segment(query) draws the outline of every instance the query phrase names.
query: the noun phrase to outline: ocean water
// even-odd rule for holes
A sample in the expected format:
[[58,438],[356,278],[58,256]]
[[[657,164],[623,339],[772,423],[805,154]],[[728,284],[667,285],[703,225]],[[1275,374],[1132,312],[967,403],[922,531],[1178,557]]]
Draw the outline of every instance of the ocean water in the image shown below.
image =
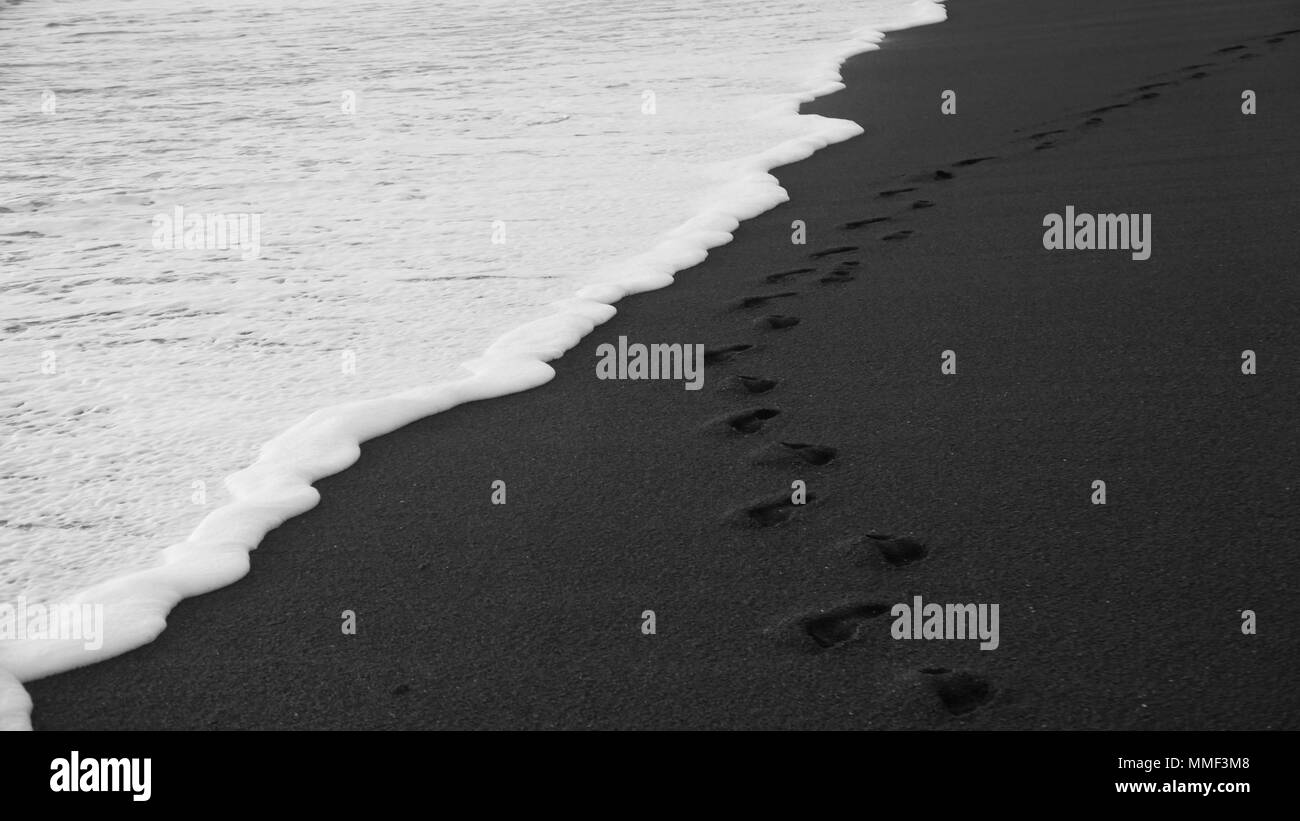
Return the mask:
[[[236,580],[264,531],[316,504],[310,482],[354,462],[359,442],[460,402],[535,386],[551,377],[545,364],[615,312],[610,304],[628,293],[665,286],[747,219],[786,198],[768,169],[861,132],[856,124],[795,114],[798,102],[835,89],[839,61],[880,41],[882,31],[943,18],[942,7],[926,0],[739,0],[717,3],[640,0],[283,0],[29,0],[0,7],[0,360],[0,604],[92,602],[105,608],[104,645],[89,652],[80,641],[1,639],[0,725],[23,726],[28,705],[17,682],[102,658],[153,639],[174,601]],[[244,215],[242,248],[171,242],[161,216]]]

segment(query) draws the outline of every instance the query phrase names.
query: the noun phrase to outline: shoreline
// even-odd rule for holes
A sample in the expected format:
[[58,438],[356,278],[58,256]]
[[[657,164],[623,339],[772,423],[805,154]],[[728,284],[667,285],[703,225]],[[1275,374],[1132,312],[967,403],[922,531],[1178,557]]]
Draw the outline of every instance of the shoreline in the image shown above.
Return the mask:
[[[650,249],[606,266],[624,275],[593,283],[550,305],[552,313],[508,330],[459,368],[470,375],[389,394],[319,408],[267,441],[257,461],[227,477],[232,499],[203,517],[187,537],[161,551],[161,564],[114,577],[78,592],[70,601],[110,609],[114,628],[107,644],[88,653],[74,643],[55,646],[27,643],[0,648],[0,726],[26,725],[30,702],[19,681],[43,678],[120,655],[155,640],[176,602],[234,584],[250,570],[247,557],[271,529],[317,505],[314,483],[353,464],[359,444],[455,406],[532,389],[550,380],[553,371],[545,364],[571,350],[580,339],[617,312],[612,306],[628,296],[670,286],[675,276],[731,238],[737,223],[782,203],[786,194],[769,171],[861,133],[857,124],[832,118],[806,124],[803,133],[757,153],[725,162],[737,170],[721,187],[732,193],[659,237]],[[943,21],[943,5],[926,0],[913,4],[907,15],[880,29],[858,28],[832,50],[835,55],[805,72],[802,89],[786,95],[787,117],[798,117],[800,104],[841,89],[839,69],[848,57],[874,50],[886,32]]]
[[[104,663],[32,683],[35,727],[945,727],[1295,727],[1295,699],[1284,687],[1291,602],[1260,585],[1295,569],[1281,537],[1295,521],[1295,501],[1276,487],[1297,444],[1284,425],[1286,312],[1296,293],[1275,264],[1297,250],[1285,231],[1295,194],[1257,185],[1264,176],[1240,158],[1267,137],[1265,157],[1285,167],[1295,159],[1278,137],[1296,124],[1295,105],[1251,75],[1274,111],[1252,138],[1227,118],[1197,128],[1203,105],[1249,68],[1231,48],[1241,45],[1279,86],[1295,57],[1295,34],[1266,43],[1296,20],[1279,2],[1230,11],[1165,4],[1182,28],[1112,2],[1085,11],[1054,3],[998,2],[950,7],[948,23],[899,31],[840,69],[849,88],[800,109],[858,121],[867,132],[776,173],[791,201],[741,225],[734,239],[667,289],[619,301],[619,313],[554,363],[554,385],[446,411],[366,444],[355,467],[320,482],[321,505],[272,532],[252,559],[265,569],[215,593],[182,602],[155,643]],[[1074,204],[1064,179],[1109,210],[1154,212],[1157,235],[1151,262],[1041,252],[1041,215]],[[936,601],[1001,601],[1006,635],[999,651],[888,640],[887,621],[867,613],[915,593]],[[678,385],[594,380],[592,351],[622,334],[641,341],[700,341],[716,353],[698,397]],[[1205,224],[1222,219],[1201,191],[1209,180],[1251,208],[1229,228],[1255,241],[1251,284],[1273,301],[1256,307],[1209,267],[1240,263],[1241,250],[1201,241]],[[1095,612],[1108,594],[1162,629],[1175,651],[1216,655],[1196,669],[1216,676],[1218,701],[1184,678],[1178,654]],[[1273,343],[1254,384],[1205,376],[1206,361],[1232,369],[1226,352],[1241,334]],[[1257,599],[1280,631],[1234,644],[1224,607]],[[1078,72],[1041,70],[1084,24],[1099,30]],[[896,565],[867,532],[922,534],[922,558]],[[1096,473],[1120,477],[1104,516],[1077,498]],[[1222,532],[1250,532],[1261,545],[1235,566],[1218,547]],[[1253,405],[1225,418],[1187,404],[1206,391]],[[812,502],[799,511],[769,505],[795,477],[807,482]],[[1191,147],[1170,137],[1188,123],[1232,148]],[[956,84],[958,116],[938,123],[938,91]],[[1253,497],[1215,487],[1214,474],[1253,480]],[[1170,151],[1196,154],[1196,173],[1169,174]],[[1192,454],[1172,448],[1172,430],[1213,446]],[[940,379],[939,352],[958,351],[958,379]],[[780,442],[811,444],[834,457],[819,465]],[[661,633],[646,637],[636,628],[645,609],[657,611]],[[991,65],[986,45],[997,32],[1013,38]],[[357,612],[357,636],[338,634],[340,611]],[[790,245],[791,220],[807,223],[808,247]],[[491,505],[490,484],[499,479],[510,488],[506,506]],[[763,320],[769,308],[800,321],[780,329]],[[1181,685],[1159,693],[1160,675]],[[1173,617],[1191,611],[1190,632]]]

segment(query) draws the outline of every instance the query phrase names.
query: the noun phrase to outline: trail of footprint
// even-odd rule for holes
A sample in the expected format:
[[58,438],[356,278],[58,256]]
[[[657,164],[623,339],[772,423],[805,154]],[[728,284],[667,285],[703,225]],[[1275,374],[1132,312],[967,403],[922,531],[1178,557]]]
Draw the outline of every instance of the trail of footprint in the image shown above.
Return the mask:
[[859,250],[858,246],[849,246],[837,246],[810,253],[811,258],[817,259],[833,255],[851,252]]
[[956,672],[943,668],[925,668],[920,672],[928,677],[930,685],[948,712],[955,716],[968,714],[990,701],[994,693],[991,683],[983,677],[973,673],[961,671]]
[[[950,671],[944,668],[930,668],[923,671],[930,679],[932,688],[951,715],[964,715],[977,709],[992,699],[993,689],[987,679],[972,673]],[[857,635],[862,623],[889,611],[887,605],[862,603],[803,618],[803,630],[823,649],[849,641]],[[929,547],[919,539],[873,533],[866,536],[866,543],[875,548],[886,563],[895,568],[904,567],[927,558]],[[835,449],[799,442],[782,442],[769,445],[757,452],[754,460],[762,462],[796,459],[815,465],[825,464],[835,458]],[[798,510],[785,495],[744,508],[733,516],[742,523],[766,527],[784,523]],[[728,421],[733,430],[743,433],[753,433],[778,412],[770,409],[759,409],[731,417]],[[1067,133],[1064,128],[1033,133],[1028,139],[1039,141],[1035,151],[1054,147],[1057,141],[1046,138]],[[1128,107],[1130,103],[1124,102],[1092,109],[1085,125],[1096,126],[1105,121],[1098,115]],[[1161,96],[1154,89],[1178,84],[1171,81],[1146,84],[1137,88],[1139,100],[1151,100]],[[841,228],[851,230],[889,221],[890,217],[871,217],[844,223]],[[823,284],[852,281],[853,277],[845,270],[838,268],[820,279]],[[859,250],[853,246],[838,246],[811,253],[813,259]],[[792,271],[769,275],[768,282],[774,282],[803,273],[812,273],[814,269],[796,269]],[[952,167],[966,167],[998,158],[994,157],[972,157],[954,163]],[[918,190],[911,187],[881,191],[878,196],[887,198]],[[904,229],[885,236],[881,240],[902,240],[914,232]],[[743,301],[742,307],[752,307],[775,297],[759,297]],[[768,391],[772,381],[746,377],[750,383]],[[954,179],[952,172],[940,169],[934,173],[934,180]],[[913,209],[934,207],[933,201],[917,200],[911,205]],[[1210,67],[1203,64],[1183,68],[1189,70]],[[1209,76],[1199,71],[1192,79]],[[1241,46],[1220,52],[1240,51]],[[764,324],[771,318],[766,317],[757,321]]]
[[735,309],[747,309],[760,306],[772,300],[793,297],[798,295],[797,292],[781,292],[781,293],[766,295],[757,295],[744,297],[731,305]]
[[704,351],[704,364],[711,365],[728,361],[738,354],[750,350],[755,346],[747,344],[734,344],[732,345],[709,348]]
[[873,602],[843,606],[826,612],[804,617],[801,621],[801,626],[806,634],[822,648],[829,648],[846,643],[858,637],[863,627],[869,622],[890,611],[890,605]]
[[[1208,71],[1202,70],[1214,68],[1217,63],[1199,63],[1184,66],[1178,69],[1164,73],[1158,76],[1169,77],[1175,73],[1190,72],[1175,79],[1165,79],[1142,84],[1131,90],[1140,93],[1123,102],[1103,106],[1089,110],[1085,114],[1090,116],[1082,123],[1072,128],[1075,133],[1101,125],[1106,121],[1099,115],[1125,108],[1142,101],[1150,101],[1160,97],[1162,94],[1153,90],[1179,86],[1181,81],[1202,79],[1210,76]],[[1050,138],[1067,133],[1065,129],[1054,129],[1036,132],[1020,139],[1039,142],[1032,147],[1034,151],[1048,150],[1057,147],[1059,140]],[[1248,52],[1243,53],[1248,46],[1238,44],[1216,50],[1214,53],[1226,55],[1237,54],[1237,59],[1250,59],[1259,55]]]
[[817,496],[810,492],[806,495],[805,503],[796,505],[791,500],[789,495],[785,494],[747,505],[730,513],[727,518],[732,524],[743,527],[771,527],[780,525],[788,521],[803,509],[817,501]]
[[798,317],[783,315],[768,315],[754,320],[754,326],[761,329],[778,330],[784,330],[798,325],[800,321]]

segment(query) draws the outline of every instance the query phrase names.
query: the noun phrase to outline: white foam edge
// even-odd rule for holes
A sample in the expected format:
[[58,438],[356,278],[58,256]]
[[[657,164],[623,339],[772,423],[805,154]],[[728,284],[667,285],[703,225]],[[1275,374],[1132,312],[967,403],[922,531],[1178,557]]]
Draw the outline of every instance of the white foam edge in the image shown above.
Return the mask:
[[103,643],[92,651],[80,640],[8,640],[0,643],[0,730],[31,730],[32,700],[20,684],[114,657],[152,642],[166,627],[166,616],[179,601],[230,585],[249,573],[250,555],[266,534],[290,518],[311,510],[321,498],[311,483],[346,469],[360,457],[360,444],[460,404],[520,392],[545,384],[555,375],[549,364],[617,313],[612,304],[627,296],[669,286],[677,272],[701,263],[711,249],[730,242],[741,221],[755,217],[788,200],[788,194],[769,170],[807,158],[819,149],[864,133],[856,122],[797,113],[800,104],[844,88],[839,68],[852,55],[876,49],[885,32],[945,21],[947,12],[940,2],[917,0],[909,5],[906,18],[888,26],[856,31],[825,72],[814,75],[808,89],[767,115],[798,118],[811,132],[754,155],[718,165],[715,170],[730,176],[708,208],[670,232],[649,251],[609,267],[610,280],[586,286],[573,297],[552,304],[557,313],[513,329],[495,341],[482,356],[463,365],[472,376],[318,410],[265,444],[254,464],[226,478],[231,501],[207,515],[185,540],[165,548],[159,565],[100,583],[58,604],[103,605]]

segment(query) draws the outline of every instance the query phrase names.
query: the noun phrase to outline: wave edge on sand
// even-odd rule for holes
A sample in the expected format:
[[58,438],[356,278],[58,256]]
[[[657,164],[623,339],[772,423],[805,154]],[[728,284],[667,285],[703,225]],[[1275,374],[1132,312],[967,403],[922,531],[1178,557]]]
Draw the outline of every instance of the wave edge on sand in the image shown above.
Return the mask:
[[358,460],[362,443],[461,404],[529,390],[549,382],[555,371],[546,363],[563,355],[596,327],[616,315],[614,304],[627,296],[670,286],[676,273],[701,263],[712,249],[730,242],[738,225],[789,200],[772,170],[805,159],[821,149],[863,134],[863,128],[852,121],[799,113],[800,105],[844,88],[839,69],[849,57],[877,49],[886,32],[943,22],[948,15],[941,1],[915,0],[907,8],[907,17],[886,25],[856,31],[815,81],[767,116],[797,119],[808,131],[760,153],[721,164],[718,169],[728,178],[710,206],[666,235],[654,248],[610,267],[617,274],[553,305],[558,312],[505,333],[480,357],[463,365],[472,375],[464,379],[414,388],[384,397],[321,408],[262,446],[257,462],[225,479],[232,501],[206,515],[187,539],[163,550],[161,564],[100,583],[72,597],[67,605],[102,604],[106,629],[100,646],[89,651],[80,640],[12,641],[0,646],[0,729],[31,730],[32,701],[22,683],[112,658],[152,642],[165,629],[167,615],[180,601],[231,585],[250,572],[250,554],[271,530],[315,507],[321,498],[312,483],[346,469]]

